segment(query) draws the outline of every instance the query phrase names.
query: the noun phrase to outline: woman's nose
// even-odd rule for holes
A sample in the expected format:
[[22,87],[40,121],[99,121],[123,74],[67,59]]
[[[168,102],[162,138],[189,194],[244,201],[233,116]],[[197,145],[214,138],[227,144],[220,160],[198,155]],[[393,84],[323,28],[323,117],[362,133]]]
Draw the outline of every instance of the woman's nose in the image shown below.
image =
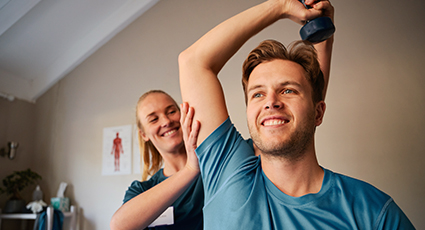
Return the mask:
[[161,126],[164,127],[168,127],[171,123],[171,119],[170,119],[166,116],[164,116],[161,120]]

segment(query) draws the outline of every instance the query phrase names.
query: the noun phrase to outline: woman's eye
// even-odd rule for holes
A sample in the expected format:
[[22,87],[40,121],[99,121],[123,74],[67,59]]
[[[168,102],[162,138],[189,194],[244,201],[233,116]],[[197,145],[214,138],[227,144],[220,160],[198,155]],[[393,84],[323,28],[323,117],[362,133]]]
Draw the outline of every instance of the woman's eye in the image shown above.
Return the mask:
[[149,122],[152,123],[157,121],[159,119],[157,118],[152,118],[154,119],[150,119]]
[[169,114],[173,114],[176,113],[176,110],[173,110],[169,111]]

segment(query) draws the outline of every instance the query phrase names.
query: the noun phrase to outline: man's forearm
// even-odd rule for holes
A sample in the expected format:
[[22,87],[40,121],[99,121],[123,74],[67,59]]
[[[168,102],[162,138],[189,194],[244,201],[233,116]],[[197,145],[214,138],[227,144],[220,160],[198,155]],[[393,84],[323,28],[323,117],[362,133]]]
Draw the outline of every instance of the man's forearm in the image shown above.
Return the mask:
[[329,81],[330,77],[330,71],[332,52],[333,44],[334,40],[334,36],[331,36],[330,38],[320,43],[314,45],[315,48],[317,52],[318,58],[319,64],[320,62],[320,67],[323,73],[324,79],[323,99],[325,98]]

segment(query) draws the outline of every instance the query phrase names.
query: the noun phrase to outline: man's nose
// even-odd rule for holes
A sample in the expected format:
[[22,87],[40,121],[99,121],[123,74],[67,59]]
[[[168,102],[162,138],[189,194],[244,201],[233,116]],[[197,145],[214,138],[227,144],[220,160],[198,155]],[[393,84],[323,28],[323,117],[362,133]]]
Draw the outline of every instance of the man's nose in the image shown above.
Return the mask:
[[283,107],[283,103],[279,100],[278,95],[275,94],[277,93],[272,93],[267,95],[267,101],[266,99],[265,109],[279,109]]

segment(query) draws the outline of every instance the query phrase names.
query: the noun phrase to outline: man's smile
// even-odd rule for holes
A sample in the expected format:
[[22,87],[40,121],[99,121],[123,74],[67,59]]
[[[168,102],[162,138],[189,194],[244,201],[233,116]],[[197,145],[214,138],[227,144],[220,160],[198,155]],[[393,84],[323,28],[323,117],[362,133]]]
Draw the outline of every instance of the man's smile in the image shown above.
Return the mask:
[[282,125],[289,122],[289,119],[287,119],[281,116],[271,116],[273,117],[268,117],[263,119],[262,118],[261,125],[268,127],[266,126],[271,126]]

